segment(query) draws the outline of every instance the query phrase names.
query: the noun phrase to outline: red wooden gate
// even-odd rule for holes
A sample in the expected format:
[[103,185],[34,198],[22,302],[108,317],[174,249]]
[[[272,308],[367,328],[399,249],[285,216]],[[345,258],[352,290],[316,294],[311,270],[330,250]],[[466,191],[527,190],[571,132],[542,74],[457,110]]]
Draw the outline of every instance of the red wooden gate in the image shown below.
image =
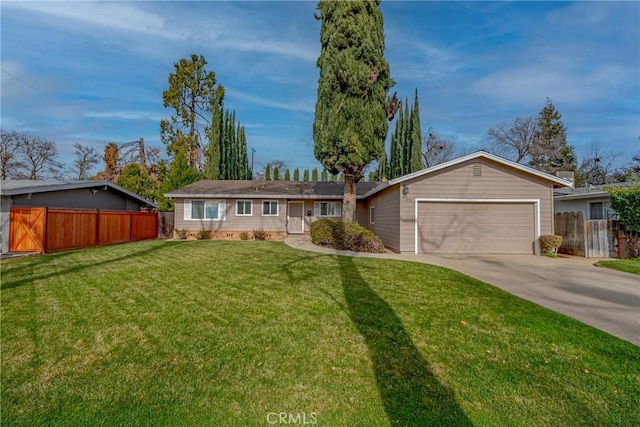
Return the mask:
[[10,252],[45,252],[46,208],[11,208],[10,215]]

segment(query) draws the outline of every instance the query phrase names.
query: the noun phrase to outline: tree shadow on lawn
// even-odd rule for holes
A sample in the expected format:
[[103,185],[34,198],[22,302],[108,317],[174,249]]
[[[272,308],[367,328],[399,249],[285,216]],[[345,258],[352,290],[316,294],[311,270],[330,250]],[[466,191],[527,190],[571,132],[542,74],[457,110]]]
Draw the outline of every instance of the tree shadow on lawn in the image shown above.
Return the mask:
[[414,344],[391,306],[373,291],[360,274],[352,258],[341,256],[337,257],[341,274],[343,290],[348,307],[348,314],[363,337],[368,348],[372,359],[379,392],[387,415],[391,424],[406,426],[410,425],[423,426],[472,426],[470,422],[455,400],[454,393],[441,384],[431,371],[428,364]]
[[[4,274],[0,285],[0,289],[4,290],[32,284],[36,281],[78,272],[88,268],[105,265],[124,260],[132,260],[137,257],[151,253],[169,247],[186,243],[187,242],[168,241],[150,248],[109,259],[97,263],[92,258],[84,262],[78,263],[66,269],[39,275],[28,274],[27,278],[22,275],[22,278],[13,281],[7,280]],[[37,259],[41,256],[29,259],[30,264],[23,267],[31,272],[33,271],[33,267],[39,265],[41,260],[43,264],[50,262],[51,258],[56,257],[64,256],[76,253],[79,251],[73,251],[71,252],[64,252],[57,254],[46,254],[47,258],[42,260]],[[89,248],[85,250],[93,250],[97,248]]]

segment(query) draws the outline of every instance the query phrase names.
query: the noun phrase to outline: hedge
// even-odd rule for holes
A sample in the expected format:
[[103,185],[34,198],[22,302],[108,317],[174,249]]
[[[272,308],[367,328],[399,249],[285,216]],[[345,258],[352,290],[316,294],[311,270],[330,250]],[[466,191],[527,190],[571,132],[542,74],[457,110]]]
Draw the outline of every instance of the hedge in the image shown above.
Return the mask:
[[354,223],[346,222],[334,219],[322,219],[311,223],[310,232],[313,244],[341,250],[348,250],[358,252],[380,253],[384,251],[384,246],[381,240],[371,231]]

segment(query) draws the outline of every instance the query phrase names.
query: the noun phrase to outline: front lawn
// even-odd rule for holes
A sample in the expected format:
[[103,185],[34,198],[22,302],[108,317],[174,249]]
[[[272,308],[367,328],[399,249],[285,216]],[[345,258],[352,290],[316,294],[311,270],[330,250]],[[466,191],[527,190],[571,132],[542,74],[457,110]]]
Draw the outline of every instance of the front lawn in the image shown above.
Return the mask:
[[618,270],[621,271],[640,275],[640,258],[633,258],[629,259],[624,259],[601,261],[597,262],[597,265],[600,266]]
[[282,425],[282,421],[333,426],[415,425],[640,426],[640,348],[451,270],[407,262],[316,254],[293,250],[280,242],[150,241],[14,260],[1,264],[1,425],[202,425],[219,426]]

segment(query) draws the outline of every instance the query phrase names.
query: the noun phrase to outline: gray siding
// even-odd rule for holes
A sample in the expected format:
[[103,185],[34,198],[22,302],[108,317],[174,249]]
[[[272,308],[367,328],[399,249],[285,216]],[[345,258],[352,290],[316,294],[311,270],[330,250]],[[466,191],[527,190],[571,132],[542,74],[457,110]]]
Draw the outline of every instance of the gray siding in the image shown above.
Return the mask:
[[[553,234],[553,191],[552,184],[522,172],[485,159],[480,160],[475,159],[434,173],[426,177],[422,177],[394,186],[400,195],[400,189],[405,183],[408,187],[409,193],[401,196],[400,223],[401,227],[400,234],[400,252],[414,252],[414,228],[415,198],[478,199],[540,199],[540,234]],[[474,176],[474,163],[481,163],[481,176]]]
[[10,210],[12,206],[12,201],[10,197],[4,196],[0,198],[0,250],[3,254],[9,252],[10,224]]
[[[258,199],[252,200],[252,216],[236,216],[236,200],[250,200],[248,199],[225,199],[226,205],[226,215],[224,220],[215,221],[213,220],[184,220],[184,201],[189,199],[176,199],[175,204],[175,223],[174,227],[177,229],[185,229],[189,231],[209,230],[214,231],[250,231],[256,229],[263,229],[269,232],[286,232],[287,202],[285,199],[279,199],[278,216],[262,216],[262,205],[263,199]],[[193,200],[208,200],[199,198]],[[209,199],[212,200],[221,200],[219,199]]]
[[[401,250],[400,233],[400,191],[398,186],[393,186],[368,198],[365,211],[365,219],[361,224],[374,232],[382,241],[385,246],[389,248],[397,251]],[[375,205],[375,224],[369,223],[369,208]]]
[[555,212],[583,212],[585,220],[590,220],[590,202],[604,202],[604,211],[605,215],[615,215],[615,211],[610,207],[608,198],[599,197],[597,198],[585,199],[563,200],[562,199],[554,201],[554,206]]

